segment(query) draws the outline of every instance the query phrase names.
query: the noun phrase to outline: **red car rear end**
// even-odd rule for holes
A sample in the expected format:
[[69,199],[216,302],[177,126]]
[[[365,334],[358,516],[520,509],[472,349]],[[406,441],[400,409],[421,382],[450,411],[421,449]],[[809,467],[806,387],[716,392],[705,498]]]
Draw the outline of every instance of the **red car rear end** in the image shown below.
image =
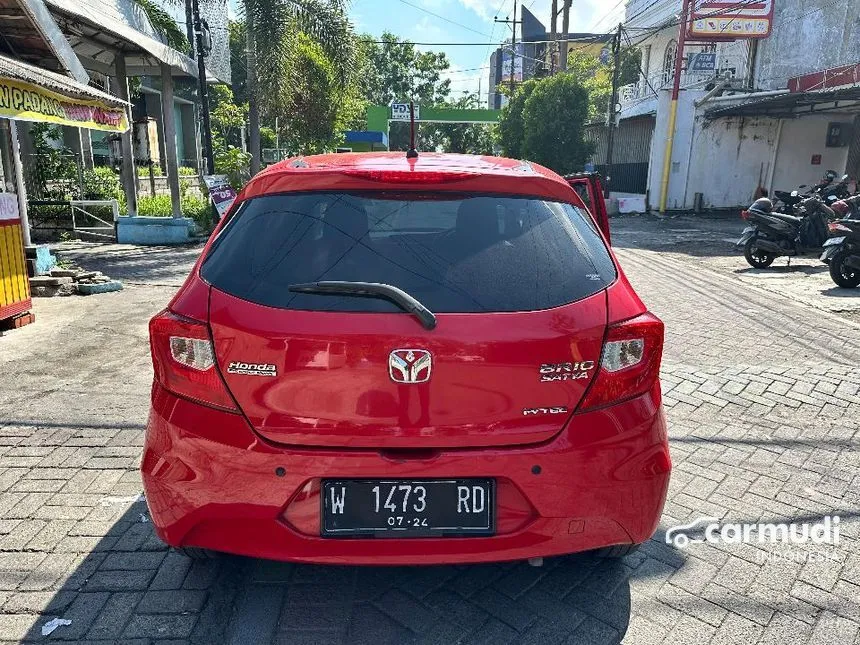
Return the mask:
[[416,160],[390,153],[318,156],[277,164],[252,180],[214,234],[181,291],[150,324],[155,378],[142,469],[149,507],[157,532],[169,544],[293,561],[365,564],[476,562],[531,558],[605,547],[618,554],[649,538],[657,526],[666,494],[670,465],[658,378],[663,338],[663,324],[646,310],[618,268],[605,241],[574,191],[557,175],[539,166],[500,158],[424,154]]

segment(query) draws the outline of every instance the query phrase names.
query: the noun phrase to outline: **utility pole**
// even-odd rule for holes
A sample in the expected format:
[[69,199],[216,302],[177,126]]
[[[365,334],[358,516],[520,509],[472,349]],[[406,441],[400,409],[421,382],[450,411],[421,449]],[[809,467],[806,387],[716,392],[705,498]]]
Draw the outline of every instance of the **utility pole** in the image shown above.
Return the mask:
[[513,97],[515,89],[515,75],[514,73],[516,65],[516,26],[522,22],[517,20],[517,0],[514,0],[513,20],[504,19],[504,20],[494,19],[494,22],[500,23],[511,24],[513,33],[512,38],[510,59],[511,63],[510,72],[510,97]]
[[558,4],[558,0],[552,0],[551,9],[551,28],[549,49],[550,55],[550,75],[554,75],[555,71],[555,59],[557,40],[557,24]]
[[517,1],[514,0],[513,10],[512,33],[511,56],[510,87],[510,95],[513,97],[515,90],[516,45],[517,5]]
[[261,170],[260,108],[257,96],[256,67],[256,50],[255,46],[253,16],[252,12],[246,12],[246,68],[247,72],[246,83],[249,107],[248,116],[248,128],[249,152],[251,156],[249,165],[251,177],[255,175]]
[[607,112],[607,125],[608,129],[607,144],[606,167],[606,180],[604,188],[604,197],[609,198],[613,172],[614,137],[616,125],[616,105],[618,101],[618,88],[620,68],[621,49],[622,25],[620,22],[613,40],[613,60],[612,89]]
[[214,175],[214,155],[212,139],[211,123],[205,63],[205,55],[203,37],[203,25],[200,15],[199,0],[186,0],[186,15],[188,15],[188,3],[190,6],[194,29],[194,39],[198,71],[198,91],[201,105],[203,150],[206,167],[206,174]]
[[560,56],[560,66],[561,71],[567,71],[568,55],[568,43],[569,21],[572,0],[563,0],[562,38]]
[[690,0],[683,0],[677,43],[677,47],[669,116],[666,143],[664,154],[659,207],[660,213],[665,213],[667,201],[675,130],[680,85],[681,69],[683,62],[683,52],[687,35]]

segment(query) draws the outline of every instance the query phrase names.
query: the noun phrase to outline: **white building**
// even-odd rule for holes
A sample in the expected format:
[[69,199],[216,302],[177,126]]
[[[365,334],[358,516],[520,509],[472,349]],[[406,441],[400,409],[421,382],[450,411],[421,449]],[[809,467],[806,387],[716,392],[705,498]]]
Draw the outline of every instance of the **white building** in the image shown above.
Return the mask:
[[[829,169],[858,178],[860,170],[860,0],[835,3],[830,0],[776,0],[772,31],[767,39],[712,43],[689,43],[684,56],[701,52],[715,53],[714,71],[692,71],[687,57],[683,68],[667,199],[667,209],[730,208],[746,206],[760,190],[791,189],[801,184],[811,184]],[[659,205],[681,0],[629,0],[626,7],[626,44],[636,45],[642,52],[642,75],[637,83],[620,88],[619,136],[623,137],[626,124],[654,120],[649,159],[647,187],[651,208]]]

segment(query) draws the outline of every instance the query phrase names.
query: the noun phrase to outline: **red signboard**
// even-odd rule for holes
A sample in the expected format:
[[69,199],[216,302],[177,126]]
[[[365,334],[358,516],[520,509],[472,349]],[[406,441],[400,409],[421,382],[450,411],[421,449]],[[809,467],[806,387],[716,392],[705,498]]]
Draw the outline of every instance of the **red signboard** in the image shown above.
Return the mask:
[[774,0],[739,0],[734,2],[725,0],[694,0],[688,33],[691,39],[701,40],[766,39],[771,33],[774,9],[773,4]]
[[829,89],[860,84],[860,62],[820,71],[789,79],[788,86],[790,92],[804,92]]

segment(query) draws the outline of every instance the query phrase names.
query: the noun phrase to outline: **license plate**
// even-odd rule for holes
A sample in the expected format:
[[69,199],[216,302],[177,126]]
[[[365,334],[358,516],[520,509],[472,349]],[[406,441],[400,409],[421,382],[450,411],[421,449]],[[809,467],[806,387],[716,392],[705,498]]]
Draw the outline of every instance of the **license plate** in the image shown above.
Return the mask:
[[846,238],[844,236],[842,237],[830,238],[822,245],[826,247],[829,246],[834,246],[842,244]]
[[827,263],[831,260],[833,256],[835,256],[839,249],[838,247],[830,247],[826,248],[820,257],[820,261]]
[[451,479],[447,480],[324,480],[322,484],[322,519],[321,532],[323,536],[336,537],[361,535],[389,537],[436,537],[443,536],[492,535],[495,531],[495,482],[491,479]]

